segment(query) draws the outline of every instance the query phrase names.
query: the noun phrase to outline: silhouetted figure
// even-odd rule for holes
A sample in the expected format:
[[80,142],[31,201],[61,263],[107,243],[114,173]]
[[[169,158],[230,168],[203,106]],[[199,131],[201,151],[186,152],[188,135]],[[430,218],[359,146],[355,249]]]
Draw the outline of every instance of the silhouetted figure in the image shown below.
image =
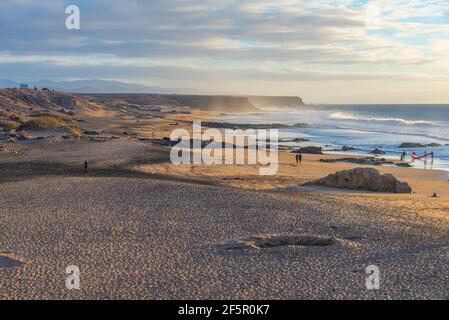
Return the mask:
[[89,171],[89,164],[87,160],[84,162],[84,167],[86,175]]
[[296,155],[296,163],[299,165],[302,161],[302,154],[298,152]]
[[405,161],[407,156],[407,154],[405,150],[404,150],[401,156],[401,161]]

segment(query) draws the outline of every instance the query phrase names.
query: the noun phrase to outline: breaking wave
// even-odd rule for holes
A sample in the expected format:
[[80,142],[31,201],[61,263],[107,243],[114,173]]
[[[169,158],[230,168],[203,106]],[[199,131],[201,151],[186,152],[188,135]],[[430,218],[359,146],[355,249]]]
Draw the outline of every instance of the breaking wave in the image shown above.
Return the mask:
[[363,122],[374,123],[379,123],[379,124],[383,123],[389,125],[398,125],[428,127],[437,126],[441,126],[441,124],[434,122],[418,120],[415,121],[398,118],[386,118],[378,117],[380,118],[367,117],[365,118],[348,113],[340,112],[333,112],[329,117],[330,119],[337,120],[343,120]]

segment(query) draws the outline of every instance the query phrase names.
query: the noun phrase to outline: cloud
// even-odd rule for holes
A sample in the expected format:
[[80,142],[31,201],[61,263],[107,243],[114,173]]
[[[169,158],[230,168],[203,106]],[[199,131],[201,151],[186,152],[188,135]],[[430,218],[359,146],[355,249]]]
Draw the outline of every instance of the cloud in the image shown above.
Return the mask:
[[[449,0],[287,0],[272,1],[254,0],[130,0],[125,2],[116,0],[42,0],[38,2],[29,0],[1,0],[0,5],[0,76],[25,79],[54,78],[60,79],[81,78],[135,79],[143,82],[183,80],[189,88],[188,82],[220,78],[227,81],[261,79],[280,82],[317,81],[381,81],[386,79],[401,81],[447,81],[441,74],[444,70],[449,71],[447,38],[449,34]],[[65,29],[65,6],[75,4],[81,8],[81,30],[70,31]]]
[[157,64],[150,65],[128,64],[117,64],[113,62],[94,64],[88,62],[76,64],[52,61],[37,60],[33,62],[21,61],[13,61],[2,63],[2,76],[8,78],[14,78],[14,75],[20,74],[23,79],[38,80],[43,78],[62,79],[69,74],[71,79],[83,79],[87,73],[93,78],[110,79],[133,79],[139,82],[156,82],[160,80],[168,80],[196,82],[206,81],[231,81],[235,79],[251,81],[294,82],[307,82],[336,81],[340,82],[363,81],[380,81],[384,80],[405,81],[449,81],[449,77],[445,76],[433,77],[423,74],[408,73],[408,74],[388,72],[334,72],[309,69],[295,68],[282,69],[276,68],[260,68],[242,67],[238,68],[208,67],[202,67],[181,64],[177,65]]
[[[350,1],[280,1],[275,3],[266,1],[229,1],[213,0],[209,1],[159,0],[146,1],[132,0],[125,3],[116,0],[80,1],[82,29],[74,32],[66,30],[63,22],[65,18],[64,7],[67,1],[45,1],[33,5],[31,1],[4,0],[0,5],[0,19],[2,26],[0,33],[1,51],[15,54],[68,55],[79,54],[111,54],[121,57],[171,57],[176,58],[187,55],[193,58],[204,58],[273,61],[289,61],[303,63],[407,63],[407,59],[399,58],[397,52],[406,57],[414,56],[409,62],[414,63],[428,61],[416,50],[410,50],[409,46],[397,42],[393,44],[379,36],[374,42],[373,37],[366,34],[366,15],[363,7],[349,7]],[[385,58],[385,49],[394,48],[395,54]]]

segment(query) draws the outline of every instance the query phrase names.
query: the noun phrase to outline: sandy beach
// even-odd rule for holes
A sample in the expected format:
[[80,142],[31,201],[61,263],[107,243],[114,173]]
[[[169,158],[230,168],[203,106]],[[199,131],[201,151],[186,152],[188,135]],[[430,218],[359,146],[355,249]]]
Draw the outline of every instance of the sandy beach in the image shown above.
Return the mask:
[[[301,186],[305,183],[337,171],[358,167],[348,163],[322,163],[320,159],[338,159],[341,155],[305,155],[301,165],[295,164],[294,153],[280,152],[278,173],[274,176],[259,177],[257,166],[218,166],[194,165],[176,166],[170,163],[169,148],[155,143],[170,134],[174,127],[189,128],[192,120],[207,120],[211,113],[203,111],[182,112],[174,107],[145,116],[100,108],[79,114],[86,129],[99,131],[102,135],[68,140],[53,138],[2,144],[0,155],[0,299],[448,299],[449,217],[448,177],[446,172],[382,166],[377,168],[383,173],[391,173],[412,186],[414,193],[402,195]],[[367,290],[365,268],[373,264],[379,266],[382,276],[380,290]],[[67,290],[65,268],[70,265],[80,266],[81,290]],[[277,240],[294,236],[309,239],[299,245],[283,243]],[[263,243],[254,247],[251,237],[261,237]],[[84,172],[82,162],[89,158],[89,173]]]
[[196,319],[225,316],[278,318],[281,312],[301,315],[306,300],[449,300],[449,0],[393,1],[357,0],[219,1],[213,0],[115,1],[60,1],[0,0],[0,301],[31,300],[146,300],[146,312]]

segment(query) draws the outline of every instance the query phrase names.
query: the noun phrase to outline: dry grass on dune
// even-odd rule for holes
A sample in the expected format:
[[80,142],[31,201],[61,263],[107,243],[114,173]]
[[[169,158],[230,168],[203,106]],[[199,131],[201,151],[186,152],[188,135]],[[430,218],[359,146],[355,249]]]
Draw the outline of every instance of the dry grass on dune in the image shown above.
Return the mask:
[[19,126],[20,125],[16,122],[12,121],[8,121],[0,120],[0,127],[2,127],[10,130],[17,129]]
[[18,115],[14,114],[11,114],[9,117],[10,120],[13,121],[17,122],[21,124],[23,124],[26,120],[22,117]]
[[30,114],[30,117],[33,118],[49,117],[57,119],[61,121],[68,121],[67,119],[60,116],[52,112],[34,112]]
[[25,130],[47,130],[56,127],[63,127],[67,125],[66,121],[64,119],[53,116],[43,116],[33,119],[29,120],[19,127],[18,131]]
[[41,116],[30,120],[21,125],[17,130],[20,131],[33,131],[56,130],[62,130],[76,136],[80,136],[81,132],[79,128],[70,125],[67,120],[60,117],[55,116],[51,115]]
[[17,126],[24,123],[25,119],[19,115],[3,110],[0,109],[0,126],[10,127],[11,128],[15,129],[15,123],[19,123]]

